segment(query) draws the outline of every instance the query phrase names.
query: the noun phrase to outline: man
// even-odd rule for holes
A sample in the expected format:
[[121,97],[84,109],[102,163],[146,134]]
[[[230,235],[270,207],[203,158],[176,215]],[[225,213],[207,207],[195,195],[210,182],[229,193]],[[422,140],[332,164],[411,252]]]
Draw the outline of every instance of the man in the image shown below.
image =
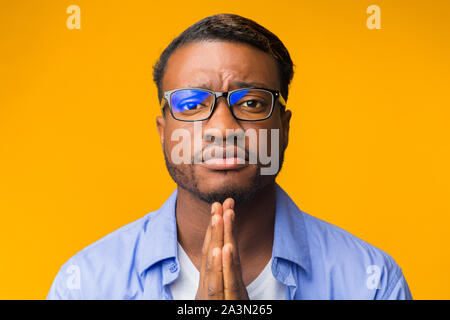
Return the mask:
[[163,114],[156,120],[168,171],[179,187],[160,209],[112,233],[76,254],[62,267],[49,292],[48,299],[412,299],[410,292],[401,270],[389,255],[343,230],[300,211],[289,197],[275,182],[288,142],[291,113],[286,107],[289,84],[293,75],[293,64],[286,48],[274,34],[252,21],[236,15],[222,14],[203,19],[186,30],[166,48],[154,68],[154,75]]

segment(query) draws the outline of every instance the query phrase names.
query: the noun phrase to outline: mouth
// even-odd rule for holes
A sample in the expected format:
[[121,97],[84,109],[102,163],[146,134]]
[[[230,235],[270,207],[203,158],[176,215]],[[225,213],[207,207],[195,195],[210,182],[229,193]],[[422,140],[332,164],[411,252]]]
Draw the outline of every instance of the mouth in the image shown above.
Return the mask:
[[212,170],[217,170],[221,171],[230,170],[237,170],[247,166],[244,159],[244,163],[241,162],[243,162],[241,158],[238,158],[234,157],[232,158],[212,158],[203,162],[204,166],[209,169]]
[[204,154],[202,165],[204,165],[207,169],[220,171],[233,170],[238,170],[243,168],[248,165],[247,154],[244,150],[240,150],[240,154],[235,148],[230,149],[220,149],[213,149],[211,156],[205,156],[205,151]]

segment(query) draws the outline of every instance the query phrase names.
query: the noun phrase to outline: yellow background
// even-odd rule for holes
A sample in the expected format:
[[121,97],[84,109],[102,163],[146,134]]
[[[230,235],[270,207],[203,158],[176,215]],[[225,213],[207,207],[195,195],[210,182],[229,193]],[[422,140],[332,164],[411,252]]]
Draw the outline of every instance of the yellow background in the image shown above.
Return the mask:
[[[449,247],[450,205],[449,89],[450,85],[450,0],[341,1],[296,0],[288,1],[111,1],[85,0],[5,1],[0,6],[0,299],[44,299],[60,266],[78,251],[109,233],[159,207],[175,187],[166,170],[155,126],[155,118],[159,113],[155,86],[152,82],[151,67],[167,44],[185,28],[206,16],[217,13],[236,13],[253,19],[278,35],[290,51],[297,68],[287,105],[293,110],[290,143],[279,182],[304,211],[337,225],[389,253],[401,267],[415,299],[450,299],[450,251]],[[81,7],[81,30],[68,30],[66,9],[71,3]],[[381,30],[368,30],[366,9],[371,3],[381,7]]]

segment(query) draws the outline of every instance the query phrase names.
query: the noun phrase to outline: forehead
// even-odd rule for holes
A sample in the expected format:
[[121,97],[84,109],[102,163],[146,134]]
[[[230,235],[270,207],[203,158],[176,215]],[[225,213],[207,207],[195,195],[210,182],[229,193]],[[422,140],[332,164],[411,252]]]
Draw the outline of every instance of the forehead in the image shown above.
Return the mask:
[[168,60],[165,70],[163,81],[163,90],[165,91],[185,87],[201,87],[218,91],[225,91],[234,89],[245,86],[249,84],[254,87],[265,87],[271,89],[280,89],[279,79],[275,60],[268,54],[254,47],[241,43],[221,41],[199,41],[184,46],[175,50]]

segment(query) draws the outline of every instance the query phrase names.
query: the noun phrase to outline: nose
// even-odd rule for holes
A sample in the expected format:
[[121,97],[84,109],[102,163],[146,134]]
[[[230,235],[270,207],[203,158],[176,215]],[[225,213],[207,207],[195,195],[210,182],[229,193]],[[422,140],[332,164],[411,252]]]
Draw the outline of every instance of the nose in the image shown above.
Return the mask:
[[211,134],[209,135],[216,135],[220,132],[222,136],[222,139],[226,140],[227,129],[235,130],[238,129],[242,129],[242,128],[239,122],[233,115],[225,97],[219,97],[216,101],[215,107],[211,116],[207,121],[204,127],[205,131],[209,129],[214,129],[209,131]]

